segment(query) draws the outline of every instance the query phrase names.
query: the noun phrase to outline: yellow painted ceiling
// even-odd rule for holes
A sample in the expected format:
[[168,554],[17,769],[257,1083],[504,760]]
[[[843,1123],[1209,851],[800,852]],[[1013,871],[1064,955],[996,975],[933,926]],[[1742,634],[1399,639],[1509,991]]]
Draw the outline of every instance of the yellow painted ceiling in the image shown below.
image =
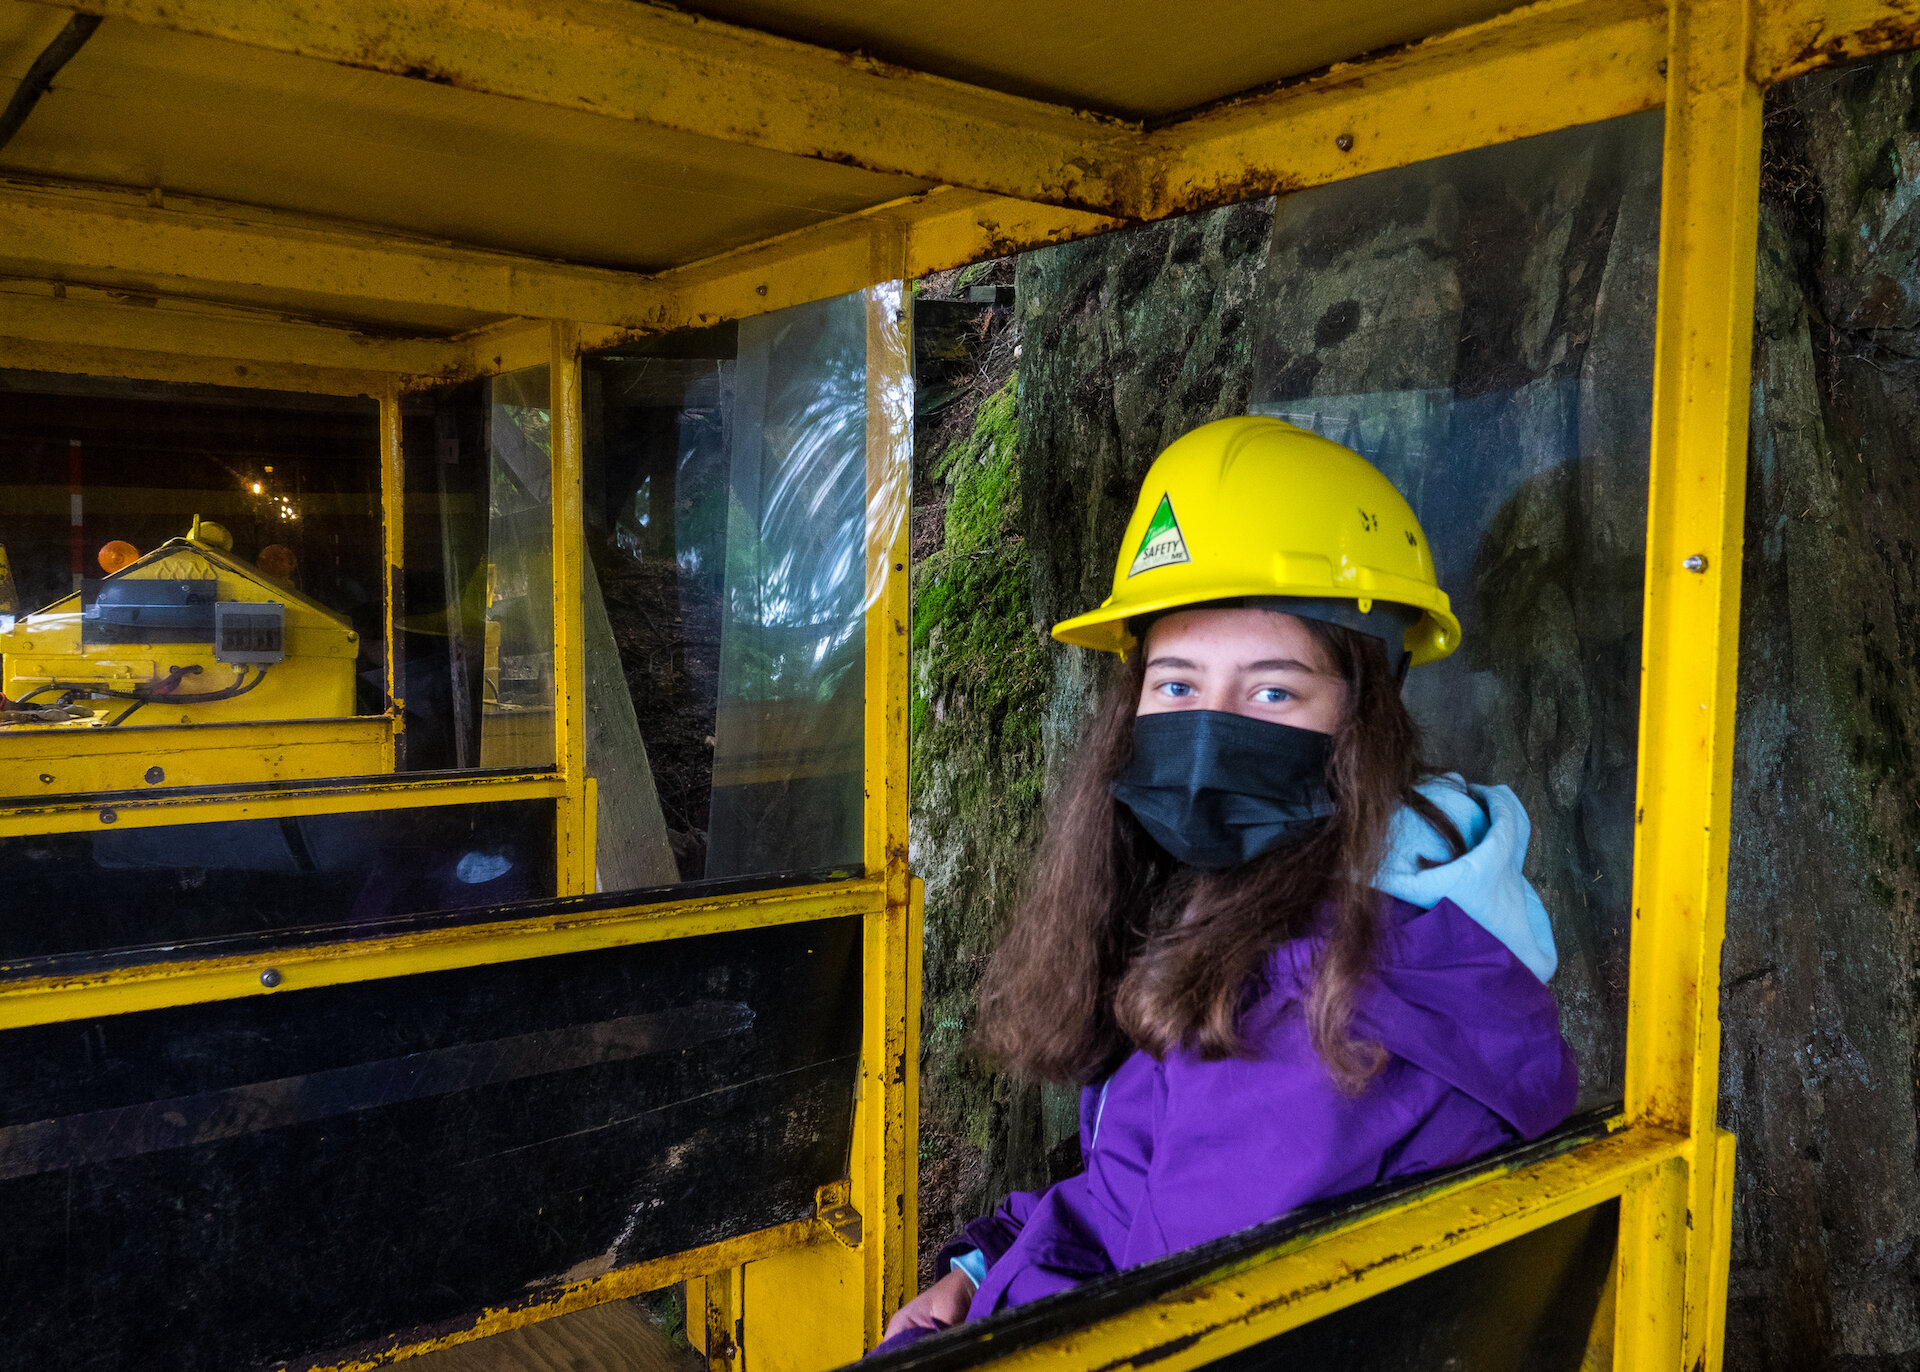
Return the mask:
[[[141,188],[354,220],[479,246],[610,267],[656,270],[797,229],[921,189],[920,182],[670,131],[109,20],[65,68],[0,159],[0,169],[14,173]],[[0,10],[0,100],[4,100],[68,16],[64,12],[9,0]]]
[[[697,136],[109,19],[66,67],[0,157],[0,174],[159,193],[350,222],[479,247],[597,266],[652,271],[689,263],[917,192],[926,182]],[[693,0],[684,9],[826,47],[854,51],[1011,93],[1150,121],[1500,11],[1509,0],[1288,0],[975,0],[942,6],[904,0]],[[493,317],[460,310],[378,309],[340,317],[325,299],[280,291],[254,298],[245,291],[209,298],[375,327],[445,333],[466,330]],[[0,102],[6,99],[70,14],[25,0],[0,0]],[[101,267],[89,284],[132,292],[168,288]],[[9,256],[0,242],[0,276],[49,276]]]
[[1157,120],[1385,47],[1402,44],[1515,8],[1512,0],[1125,0],[970,0],[942,5],[910,0],[686,0],[679,8],[824,47],[853,51],[971,84],[1132,119]]

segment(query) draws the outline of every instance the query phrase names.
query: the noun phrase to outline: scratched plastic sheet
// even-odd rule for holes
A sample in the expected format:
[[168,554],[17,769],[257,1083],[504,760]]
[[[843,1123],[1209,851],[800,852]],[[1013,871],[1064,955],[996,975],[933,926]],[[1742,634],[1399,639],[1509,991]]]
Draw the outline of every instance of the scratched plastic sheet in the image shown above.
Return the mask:
[[816,1187],[846,1175],[861,1005],[858,921],[848,918],[21,1030],[0,1037],[0,1281],[8,1311],[0,1369],[247,1369],[326,1358],[464,1326],[484,1309],[538,1299],[557,1284],[811,1215]]
[[[864,613],[894,570],[875,550],[904,519],[911,402],[899,282],[871,290],[779,311],[731,325],[652,338],[584,359],[584,489],[588,551],[587,648],[590,695],[601,635],[623,690],[599,694],[605,716],[629,721],[620,734],[603,724],[604,746],[589,741],[590,768],[600,780],[600,874],[602,890],[660,884],[659,862],[637,860],[663,826],[669,881],[732,878],[857,865],[862,857]],[[637,763],[648,779],[644,788],[616,784]]]

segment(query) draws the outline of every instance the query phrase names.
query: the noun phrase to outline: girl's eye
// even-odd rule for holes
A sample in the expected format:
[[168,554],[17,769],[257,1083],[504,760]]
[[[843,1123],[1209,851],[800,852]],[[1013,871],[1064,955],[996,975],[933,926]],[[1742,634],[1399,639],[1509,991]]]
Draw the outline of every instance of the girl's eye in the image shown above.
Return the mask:
[[1272,704],[1283,703],[1293,698],[1291,692],[1279,687],[1268,686],[1257,690],[1256,699],[1259,703]]
[[1183,698],[1193,693],[1193,688],[1187,683],[1175,681],[1161,683],[1157,689],[1172,698]]

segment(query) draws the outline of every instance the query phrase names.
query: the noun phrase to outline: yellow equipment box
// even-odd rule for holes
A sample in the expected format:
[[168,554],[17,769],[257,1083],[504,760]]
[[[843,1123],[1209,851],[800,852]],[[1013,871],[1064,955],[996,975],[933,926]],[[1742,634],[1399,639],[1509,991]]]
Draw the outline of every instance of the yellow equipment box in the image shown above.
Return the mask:
[[105,578],[14,622],[0,637],[0,680],[12,708],[0,717],[19,721],[8,730],[200,725],[341,718],[353,715],[359,637],[346,620],[228,551],[231,540],[223,528],[196,519],[188,536],[170,541]]

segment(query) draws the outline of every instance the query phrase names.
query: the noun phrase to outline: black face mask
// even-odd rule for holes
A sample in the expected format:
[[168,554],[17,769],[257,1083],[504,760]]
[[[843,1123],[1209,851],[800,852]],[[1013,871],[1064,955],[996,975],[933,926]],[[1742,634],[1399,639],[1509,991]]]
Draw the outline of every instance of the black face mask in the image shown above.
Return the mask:
[[1335,810],[1325,777],[1331,742],[1330,735],[1230,713],[1190,710],[1139,716],[1135,721],[1133,760],[1109,789],[1164,849],[1181,862],[1203,869],[1219,869],[1252,859],[1288,838],[1302,834]]

